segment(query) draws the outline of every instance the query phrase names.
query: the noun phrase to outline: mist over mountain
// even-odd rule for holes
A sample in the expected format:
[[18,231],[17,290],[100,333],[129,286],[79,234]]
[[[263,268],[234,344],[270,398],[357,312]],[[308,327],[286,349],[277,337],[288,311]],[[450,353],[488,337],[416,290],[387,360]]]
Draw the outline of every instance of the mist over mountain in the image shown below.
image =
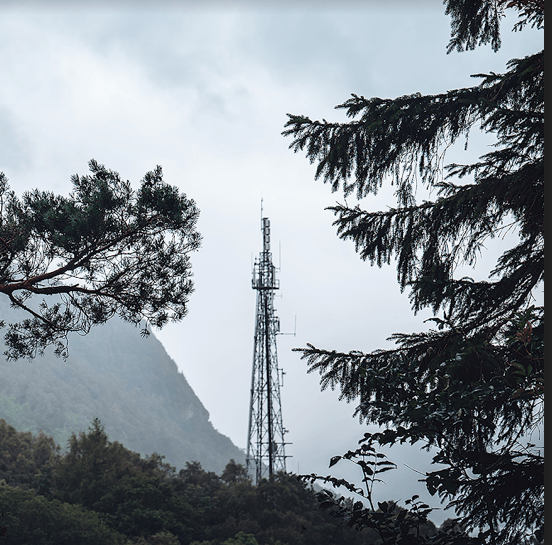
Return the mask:
[[[65,361],[55,356],[51,350],[33,360],[5,361],[3,338],[6,329],[0,329],[0,417],[20,431],[42,432],[52,436],[64,448],[71,433],[86,430],[94,418],[100,418],[111,441],[121,442],[127,448],[145,454],[156,452],[166,456],[166,461],[180,469],[186,462],[199,461],[204,469],[221,473],[230,459],[244,464],[245,454],[226,437],[215,430],[209,419],[210,415],[153,332],[148,338],[142,338],[137,328],[115,317],[106,324],[93,328],[87,336],[71,335],[69,341],[69,358]],[[25,313],[11,308],[6,298],[0,298],[0,318],[7,323],[26,318]]]

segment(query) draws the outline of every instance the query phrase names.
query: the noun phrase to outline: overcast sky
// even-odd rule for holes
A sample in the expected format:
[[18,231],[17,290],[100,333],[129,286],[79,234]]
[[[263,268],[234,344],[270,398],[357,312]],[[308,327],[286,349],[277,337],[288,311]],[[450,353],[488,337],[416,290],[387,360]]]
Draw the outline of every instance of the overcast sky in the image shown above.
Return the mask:
[[[281,136],[287,112],[340,121],[344,115],[333,108],[354,93],[389,98],[414,92],[435,93],[476,84],[469,74],[505,70],[507,61],[542,49],[542,34],[529,30],[511,34],[512,20],[503,24],[503,47],[497,54],[484,47],[468,53],[445,54],[451,27],[440,2],[326,2],[316,9],[312,3],[271,2],[225,7],[225,3],[168,3],[108,4],[35,2],[4,2],[0,3],[0,165],[17,193],[36,187],[68,195],[72,173],[85,174],[91,157],[117,171],[136,186],[146,172],[162,164],[165,180],[195,199],[201,211],[199,226],[204,238],[202,249],[192,258],[196,285],[185,320],[156,333],[211,415],[214,426],[242,449],[246,443],[255,313],[255,293],[251,288],[251,263],[261,249],[260,205],[271,221],[274,258],[280,269],[281,290],[275,304],[283,332],[292,332],[297,315],[297,335],[278,337],[279,364],[286,372],[282,398],[284,425],[288,430],[289,471],[328,473],[328,458],[354,447],[364,430],[351,416],[355,407],[338,401],[338,392],[320,392],[318,375],[307,375],[305,365],[291,349],[309,344],[329,349],[370,351],[385,346],[385,339],[394,332],[421,330],[429,314],[411,315],[407,293],[400,294],[394,267],[372,268],[358,258],[352,245],[336,239],[331,213],[323,208],[343,199],[314,177],[314,169],[305,158],[287,149],[291,141]],[[423,471],[425,454],[416,447],[391,455],[400,467],[378,499],[411,497],[419,475],[403,463]],[[485,139],[474,139],[461,162],[487,152]],[[385,190],[362,205],[372,209],[394,204]],[[435,514],[436,522],[447,515]]]

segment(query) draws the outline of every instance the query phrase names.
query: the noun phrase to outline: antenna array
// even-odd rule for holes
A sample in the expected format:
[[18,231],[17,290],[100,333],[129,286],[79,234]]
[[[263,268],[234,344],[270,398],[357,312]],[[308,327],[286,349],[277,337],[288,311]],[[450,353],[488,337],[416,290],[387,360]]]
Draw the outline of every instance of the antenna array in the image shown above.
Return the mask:
[[255,261],[253,269],[252,288],[257,290],[256,319],[249,419],[246,461],[248,471],[255,483],[268,476],[270,480],[277,471],[286,471],[286,461],[284,436],[286,431],[283,426],[280,392],[280,370],[278,366],[276,336],[280,331],[279,320],[276,316],[273,303],[275,290],[279,289],[279,281],[276,277],[276,270],[272,262],[272,255],[270,251],[270,220],[262,217],[263,250]]

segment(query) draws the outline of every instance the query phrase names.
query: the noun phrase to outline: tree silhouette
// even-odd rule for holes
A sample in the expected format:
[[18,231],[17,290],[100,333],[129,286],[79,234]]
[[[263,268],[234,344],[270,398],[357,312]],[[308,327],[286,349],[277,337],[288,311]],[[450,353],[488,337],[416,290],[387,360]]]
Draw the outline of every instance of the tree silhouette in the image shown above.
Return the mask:
[[[320,371],[322,388],[340,388],[343,400],[358,400],[357,416],[383,427],[380,432],[364,436],[370,444],[418,443],[437,449],[433,461],[445,467],[426,475],[427,490],[451,501],[468,530],[479,530],[482,542],[509,543],[526,539],[530,533],[542,540],[544,471],[542,451],[526,439],[542,423],[544,388],[544,308],[535,305],[534,293],[542,284],[544,272],[544,52],[509,61],[505,74],[478,74],[479,85],[426,97],[418,93],[391,99],[354,96],[336,108],[344,109],[351,122],[313,121],[302,115],[290,115],[283,134],[293,138],[290,148],[317,164],[316,176],[347,196],[354,193],[359,200],[377,192],[384,182],[395,185],[396,206],[375,212],[342,203],[332,207],[339,237],[353,241],[361,258],[379,266],[396,262],[399,286],[409,291],[413,310],[432,309],[435,328],[425,332],[393,335],[395,347],[366,354],[356,351],[344,353],[309,346],[300,350],[311,371]],[[528,24],[542,29],[545,10],[542,1],[510,2],[446,0],[446,10],[453,20],[449,51],[471,49],[489,42],[495,51],[500,45],[500,20],[506,7],[516,9],[520,15],[516,31]],[[444,164],[446,148],[465,139],[477,128],[496,137],[495,148],[471,164]],[[508,232],[518,239],[499,257],[489,279],[480,281],[455,275],[460,265],[474,266],[489,241]],[[417,202],[418,187],[426,188],[433,199]]]
[[[201,238],[196,228],[199,211],[194,201],[164,182],[161,166],[146,174],[138,191],[134,191],[128,181],[123,181],[117,173],[92,160],[89,164],[91,175],[72,175],[73,191],[67,198],[46,191],[32,190],[19,198],[9,188],[5,175],[0,172],[0,292],[9,298],[12,306],[25,310],[29,316],[16,323],[11,323],[5,337],[8,358],[32,357],[43,352],[46,346],[54,345],[56,354],[67,357],[67,334],[72,333],[86,334],[92,326],[104,323],[116,314],[125,320],[138,325],[143,320],[156,327],[163,327],[169,320],[178,321],[186,315],[188,298],[193,289],[189,254],[199,248]],[[142,334],[148,334],[147,327],[142,327]]]

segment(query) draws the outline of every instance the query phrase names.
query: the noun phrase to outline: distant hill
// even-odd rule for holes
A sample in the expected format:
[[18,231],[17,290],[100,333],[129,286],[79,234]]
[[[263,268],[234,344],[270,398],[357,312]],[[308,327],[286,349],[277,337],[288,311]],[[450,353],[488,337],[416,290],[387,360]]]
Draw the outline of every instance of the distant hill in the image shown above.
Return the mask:
[[[166,456],[166,461],[180,469],[189,461],[199,461],[204,469],[220,473],[231,458],[243,464],[246,456],[230,439],[216,431],[209,420],[209,414],[156,337],[142,338],[137,329],[115,317],[104,325],[95,328],[86,336],[72,335],[69,342],[70,357],[64,362],[50,351],[32,361],[24,360],[9,363],[4,356],[3,334],[6,330],[0,328],[0,417],[20,431],[45,432],[64,448],[71,433],[86,430],[95,416],[100,419],[111,441],[121,442],[126,448],[145,454],[159,453]],[[7,323],[25,315],[21,312],[10,308],[7,298],[0,296],[0,318]]]

